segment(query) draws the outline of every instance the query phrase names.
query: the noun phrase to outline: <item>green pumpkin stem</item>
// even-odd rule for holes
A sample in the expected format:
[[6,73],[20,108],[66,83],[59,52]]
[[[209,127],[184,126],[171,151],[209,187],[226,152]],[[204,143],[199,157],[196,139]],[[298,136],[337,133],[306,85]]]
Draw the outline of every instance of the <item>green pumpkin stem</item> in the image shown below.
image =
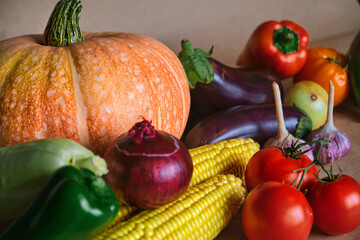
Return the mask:
[[81,32],[79,23],[82,5],[80,0],[60,0],[56,5],[50,17],[44,32],[45,44],[49,46],[60,47],[68,46],[74,43],[83,41],[83,37]]

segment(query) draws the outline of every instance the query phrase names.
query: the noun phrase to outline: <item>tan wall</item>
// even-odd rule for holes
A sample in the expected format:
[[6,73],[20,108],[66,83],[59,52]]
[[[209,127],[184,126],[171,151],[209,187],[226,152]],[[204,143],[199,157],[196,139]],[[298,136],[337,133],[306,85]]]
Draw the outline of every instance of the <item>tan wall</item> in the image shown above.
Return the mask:
[[[327,44],[341,51],[347,51],[347,44],[336,45],[337,41],[331,40],[340,37],[347,37],[346,43],[350,41],[355,34],[360,28],[360,7],[356,0],[192,0],[84,0],[81,21],[82,31],[123,31],[141,33],[156,38],[164,43],[177,53],[180,48],[181,39],[186,38],[192,41],[195,47],[200,47],[208,50],[214,43],[215,47],[214,57],[228,64],[234,64],[236,59],[255,27],[262,22],[271,19],[277,20],[290,19],[303,26],[309,32],[311,44]],[[48,18],[57,0],[0,0],[0,40],[21,35],[35,33],[42,33]]]

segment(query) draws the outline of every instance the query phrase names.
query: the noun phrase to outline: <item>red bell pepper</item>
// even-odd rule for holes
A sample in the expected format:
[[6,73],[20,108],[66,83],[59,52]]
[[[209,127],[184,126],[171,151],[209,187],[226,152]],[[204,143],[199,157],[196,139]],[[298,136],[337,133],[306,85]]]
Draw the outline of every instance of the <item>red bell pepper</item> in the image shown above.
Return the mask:
[[309,41],[309,37],[307,31],[297,24],[291,21],[287,20],[279,22],[271,20],[260,24],[251,35],[244,49],[238,59],[237,65],[242,66],[265,66],[269,67],[284,78],[293,76],[301,70],[307,59],[307,46]]

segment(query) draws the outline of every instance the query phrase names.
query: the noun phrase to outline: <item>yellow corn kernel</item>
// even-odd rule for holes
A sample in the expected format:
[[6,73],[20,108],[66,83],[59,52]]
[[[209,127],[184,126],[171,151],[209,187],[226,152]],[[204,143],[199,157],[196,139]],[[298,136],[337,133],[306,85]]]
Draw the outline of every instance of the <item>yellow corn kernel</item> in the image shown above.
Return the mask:
[[[252,155],[256,153],[260,148],[259,144],[249,138],[247,139],[238,138],[236,139],[231,139],[191,149],[189,151],[193,161],[193,175],[189,186],[194,186],[205,181],[218,174],[232,174],[242,179],[243,181],[246,166]],[[121,222],[123,222],[135,214],[137,214],[132,218],[140,218],[147,217],[151,222],[151,226],[156,226],[162,221],[156,221],[159,220],[151,215],[156,213],[141,212],[134,207],[122,205],[116,218],[111,224],[102,231],[105,232],[115,226],[119,228]],[[191,202],[199,199],[202,197],[191,188],[187,191],[194,195],[183,200],[183,205],[179,206],[187,208],[191,205]],[[122,228],[113,238],[115,239],[124,235],[131,230],[127,224],[126,227]],[[194,227],[187,226],[188,230],[197,229],[195,224]],[[152,232],[148,229],[145,231],[146,235],[151,235]],[[96,239],[102,239],[100,233]]]
[[173,202],[159,208],[150,210],[145,210],[126,221],[120,222],[109,227],[104,231],[94,237],[93,240],[106,239],[113,239],[116,235],[116,239],[150,239],[154,240],[175,239],[211,239],[215,238],[231,219],[245,199],[246,191],[242,183],[241,179],[229,174],[227,175],[217,175],[198,185],[191,187],[178,199]]
[[121,204],[117,215],[114,221],[101,231],[101,232],[106,231],[119,224],[119,223],[124,221],[128,219],[132,216],[136,214],[139,210],[135,207],[122,204]]
[[243,179],[245,169],[247,164],[250,159],[260,148],[259,144],[253,141],[253,139],[243,139],[239,138],[235,139],[225,140],[217,143],[206,145],[189,150],[194,166],[193,175],[191,181],[190,186],[196,185],[206,180],[211,177],[221,173],[231,173]]

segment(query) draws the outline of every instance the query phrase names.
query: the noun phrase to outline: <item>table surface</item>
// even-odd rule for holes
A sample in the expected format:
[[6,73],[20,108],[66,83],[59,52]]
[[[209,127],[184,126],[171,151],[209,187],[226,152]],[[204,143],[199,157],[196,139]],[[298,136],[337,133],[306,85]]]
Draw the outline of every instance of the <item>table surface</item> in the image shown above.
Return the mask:
[[[345,101],[334,109],[334,123],[337,128],[345,132],[349,135],[352,144],[350,152],[344,157],[335,163],[340,166],[344,173],[353,177],[360,182],[360,158],[359,154],[360,150],[360,108],[356,107],[353,97],[349,96]],[[214,240],[233,240],[246,239],[242,229],[241,218],[241,208],[236,214],[228,225]],[[308,240],[356,240],[360,239],[360,227],[359,227],[350,233],[336,236],[330,236],[323,233],[317,229],[313,228]],[[0,233],[4,231],[9,224],[9,222],[0,223]],[[323,175],[323,172],[319,173]]]

